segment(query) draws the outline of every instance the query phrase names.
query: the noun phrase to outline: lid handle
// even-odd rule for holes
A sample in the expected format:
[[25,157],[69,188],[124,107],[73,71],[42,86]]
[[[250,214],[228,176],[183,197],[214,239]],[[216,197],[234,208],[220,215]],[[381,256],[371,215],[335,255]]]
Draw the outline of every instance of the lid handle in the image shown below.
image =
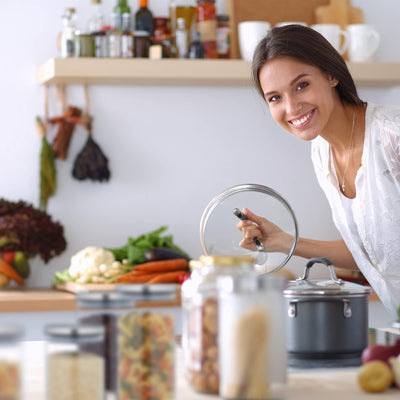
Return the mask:
[[329,270],[331,279],[335,284],[342,285],[344,283],[342,279],[337,278],[332,262],[328,259],[323,257],[317,257],[315,258],[311,258],[307,263],[302,277],[297,279],[297,281],[307,281],[309,275],[309,271],[312,266],[316,263],[321,263],[327,266]]

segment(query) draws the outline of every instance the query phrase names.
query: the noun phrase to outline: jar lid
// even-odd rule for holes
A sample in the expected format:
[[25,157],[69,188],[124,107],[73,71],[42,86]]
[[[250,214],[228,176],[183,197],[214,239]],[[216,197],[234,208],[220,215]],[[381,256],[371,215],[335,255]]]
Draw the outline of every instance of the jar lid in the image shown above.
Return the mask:
[[3,323],[0,327],[0,342],[7,342],[16,341],[20,339],[23,335],[24,331],[22,327],[18,325]]
[[229,19],[230,19],[228,15],[224,14],[219,14],[221,15],[217,15],[217,19],[218,21],[225,22],[229,21]]
[[51,324],[45,326],[44,331],[45,334],[50,340],[64,342],[80,342],[101,341],[104,336],[105,330],[104,326],[100,325],[96,325],[64,324]]
[[[270,273],[275,272],[284,266],[292,257],[298,238],[297,220],[293,211],[289,204],[279,193],[268,187],[256,184],[241,184],[227,189],[214,197],[209,203],[203,213],[200,224],[200,237],[203,250],[206,255],[217,255],[222,254],[234,256],[245,255],[253,257],[255,261],[255,267],[261,273]],[[261,250],[262,246],[257,245],[258,250],[251,250],[238,246],[243,237],[242,232],[237,229],[238,218],[246,217],[240,211],[245,207],[255,214],[267,219],[289,234],[293,238],[289,253],[268,252]]]
[[214,265],[216,264],[220,266],[230,266],[245,263],[253,264],[255,260],[254,257],[250,256],[242,255],[235,256],[215,255],[209,256],[211,255],[207,256],[201,256],[199,262],[203,265]]
[[83,308],[114,308],[112,309],[121,308],[127,308],[133,306],[133,301],[122,294],[115,291],[110,291],[84,292],[76,292],[76,300],[78,307]]
[[164,283],[162,284],[117,284],[116,290],[131,300],[138,301],[149,301],[172,300],[176,297],[179,284],[170,284]]

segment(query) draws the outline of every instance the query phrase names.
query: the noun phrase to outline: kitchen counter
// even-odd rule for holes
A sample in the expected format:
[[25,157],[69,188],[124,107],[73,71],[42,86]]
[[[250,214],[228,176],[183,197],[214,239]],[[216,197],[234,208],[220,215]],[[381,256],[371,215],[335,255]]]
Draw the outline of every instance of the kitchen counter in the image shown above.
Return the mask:
[[[75,298],[75,294],[61,290],[48,288],[42,289],[33,289],[5,288],[0,291],[0,312],[29,312],[52,311],[73,311],[77,310]],[[135,308],[180,307],[180,297],[178,292],[175,300],[155,301],[140,301],[135,303]]]
[[[300,370],[290,371],[288,375],[287,393],[285,400],[336,400],[340,399],[351,400],[392,400],[400,398],[400,389],[392,388],[382,393],[377,394],[365,393],[357,385],[357,376],[358,368],[346,368],[342,369],[324,369]],[[45,399],[45,361],[44,357],[45,345],[43,341],[35,341],[31,342],[24,342],[24,354],[26,354],[25,367],[26,374],[24,384],[25,389],[23,399],[30,399],[40,400]],[[176,400],[206,400],[219,399],[219,396],[205,395],[200,394],[193,392],[184,379],[182,363],[182,352],[178,346],[176,353]]]

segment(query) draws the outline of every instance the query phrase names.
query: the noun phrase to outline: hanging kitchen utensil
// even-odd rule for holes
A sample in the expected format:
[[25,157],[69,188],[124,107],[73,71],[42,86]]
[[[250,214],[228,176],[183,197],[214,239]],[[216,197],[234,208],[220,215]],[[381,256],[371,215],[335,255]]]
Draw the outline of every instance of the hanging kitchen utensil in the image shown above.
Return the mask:
[[40,166],[40,185],[39,190],[40,194],[39,199],[39,208],[46,211],[49,198],[55,194],[57,185],[56,173],[56,169],[53,151],[46,137],[48,113],[48,87],[45,85],[45,112],[44,123],[39,116],[36,119],[36,127],[41,139]]
[[[271,188],[256,184],[242,184],[228,188],[213,198],[208,205],[202,215],[200,226],[200,233],[201,243],[204,253],[210,255],[250,255],[255,258],[257,270],[262,273],[270,273],[275,272],[284,266],[292,256],[298,240],[298,231],[296,217],[288,202],[279,194]],[[238,217],[237,209],[241,210],[244,206],[254,213],[267,219],[278,226],[293,237],[291,248],[288,254],[275,252],[271,253],[263,250],[262,244],[257,238],[253,238],[259,251],[253,251],[240,247],[239,243],[243,238],[242,232],[237,229]]]
[[82,180],[90,179],[96,181],[108,181],[110,177],[110,171],[108,165],[108,159],[104,154],[99,145],[94,141],[92,133],[92,118],[89,113],[89,103],[88,90],[86,85],[84,85],[85,101],[85,111],[84,116],[80,122],[84,127],[89,136],[83,148],[77,156],[74,163],[72,174],[75,179]]

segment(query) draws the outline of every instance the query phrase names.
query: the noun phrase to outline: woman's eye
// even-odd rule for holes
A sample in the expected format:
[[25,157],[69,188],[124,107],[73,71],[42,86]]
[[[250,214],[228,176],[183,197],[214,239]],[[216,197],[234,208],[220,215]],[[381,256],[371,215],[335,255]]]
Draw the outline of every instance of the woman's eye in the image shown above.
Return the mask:
[[280,99],[278,98],[281,96],[275,95],[273,96],[269,98],[268,97],[268,102],[271,103],[275,102]]
[[296,90],[301,90],[305,88],[309,85],[307,82],[302,82],[298,84],[296,88]]

